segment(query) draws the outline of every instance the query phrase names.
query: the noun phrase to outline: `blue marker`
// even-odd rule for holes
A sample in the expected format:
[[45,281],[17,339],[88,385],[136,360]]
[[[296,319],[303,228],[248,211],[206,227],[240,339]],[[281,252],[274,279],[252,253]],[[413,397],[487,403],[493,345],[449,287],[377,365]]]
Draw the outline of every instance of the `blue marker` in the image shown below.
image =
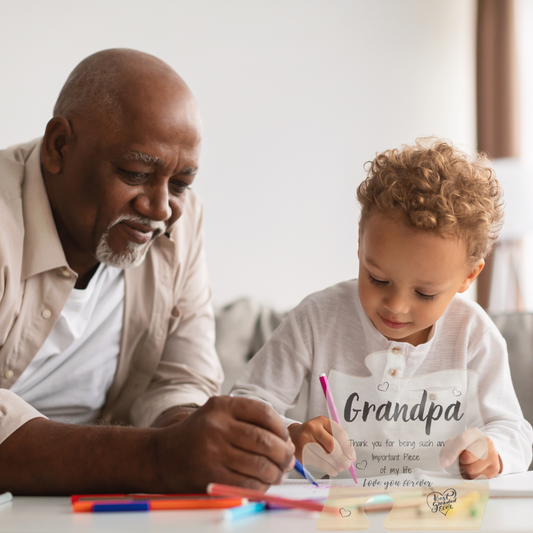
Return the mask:
[[265,502],[255,502],[249,504],[228,509],[224,511],[223,510],[222,519],[225,522],[231,522],[236,519],[242,518],[248,516],[261,512],[265,510],[266,506]]
[[133,511],[140,512],[138,511],[145,512],[150,510],[150,503],[146,501],[141,501],[137,502],[111,503],[93,504],[92,512],[96,513],[117,512],[129,512]]
[[318,487],[319,486],[310,473],[302,464],[299,460],[295,458],[295,462],[294,469],[301,475],[310,482],[314,484],[314,485]]

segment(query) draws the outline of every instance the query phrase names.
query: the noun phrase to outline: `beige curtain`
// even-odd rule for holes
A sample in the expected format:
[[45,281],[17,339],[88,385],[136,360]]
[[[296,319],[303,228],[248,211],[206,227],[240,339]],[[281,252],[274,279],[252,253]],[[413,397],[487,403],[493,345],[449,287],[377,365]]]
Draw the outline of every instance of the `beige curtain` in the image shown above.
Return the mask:
[[[517,59],[514,14],[514,0],[478,0],[477,9],[476,89],[477,107],[477,128],[478,150],[484,151],[492,158],[519,157],[519,111]],[[486,310],[489,306],[493,267],[493,254],[487,258],[485,267],[478,280],[478,301]]]

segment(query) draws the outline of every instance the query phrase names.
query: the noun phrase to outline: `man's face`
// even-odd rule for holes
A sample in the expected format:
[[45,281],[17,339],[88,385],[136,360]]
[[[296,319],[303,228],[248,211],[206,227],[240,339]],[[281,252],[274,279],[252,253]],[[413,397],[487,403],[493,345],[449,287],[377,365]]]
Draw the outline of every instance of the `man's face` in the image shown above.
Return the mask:
[[442,315],[455,294],[466,290],[481,269],[478,264],[474,268],[467,263],[466,245],[463,240],[452,238],[443,238],[437,234],[410,227],[403,222],[376,212],[366,220],[360,233],[359,262],[359,295],[364,310],[380,333],[390,340],[406,342],[416,345],[426,342],[430,329]]
[[135,266],[142,262],[151,243],[164,232],[181,216],[187,190],[194,180],[198,165],[200,145],[200,125],[195,105],[177,104],[175,98],[165,102],[158,100],[151,105],[150,100],[124,109],[123,118],[110,124],[103,119],[71,118],[72,138],[63,148],[63,165],[61,174],[51,179],[61,179],[61,186],[51,198],[55,219],[66,253],[73,249],[77,255],[89,254],[99,261],[123,268]]

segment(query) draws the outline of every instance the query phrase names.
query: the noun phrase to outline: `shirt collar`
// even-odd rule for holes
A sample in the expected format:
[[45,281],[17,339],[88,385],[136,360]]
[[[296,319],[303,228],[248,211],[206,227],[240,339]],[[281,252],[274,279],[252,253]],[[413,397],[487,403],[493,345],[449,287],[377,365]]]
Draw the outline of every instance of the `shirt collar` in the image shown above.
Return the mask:
[[21,280],[23,281],[35,275],[60,267],[68,267],[64,252],[59,238],[53,217],[41,170],[41,141],[36,145],[26,163],[22,191],[23,214],[25,231],[24,238]]

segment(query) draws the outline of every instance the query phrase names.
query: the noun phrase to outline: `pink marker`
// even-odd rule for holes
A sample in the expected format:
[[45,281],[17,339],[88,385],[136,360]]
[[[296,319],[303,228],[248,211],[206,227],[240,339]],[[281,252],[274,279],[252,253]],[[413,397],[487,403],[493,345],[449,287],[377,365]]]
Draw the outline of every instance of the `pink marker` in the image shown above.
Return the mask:
[[[334,421],[342,427],[341,421],[332,395],[331,393],[326,374],[322,374],[319,378],[325,397],[329,410]],[[349,468],[349,471],[355,483],[357,484],[357,477],[355,469],[353,462]]]

